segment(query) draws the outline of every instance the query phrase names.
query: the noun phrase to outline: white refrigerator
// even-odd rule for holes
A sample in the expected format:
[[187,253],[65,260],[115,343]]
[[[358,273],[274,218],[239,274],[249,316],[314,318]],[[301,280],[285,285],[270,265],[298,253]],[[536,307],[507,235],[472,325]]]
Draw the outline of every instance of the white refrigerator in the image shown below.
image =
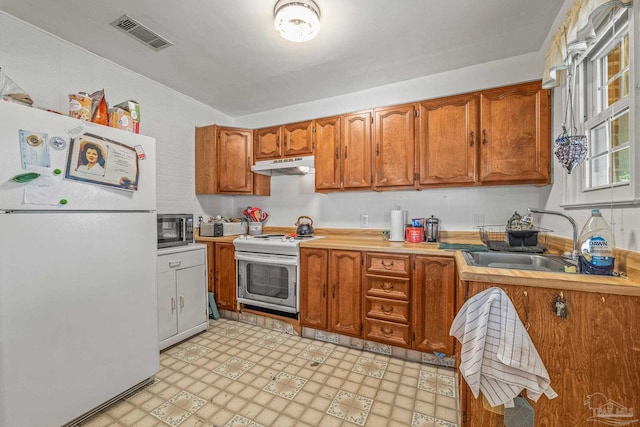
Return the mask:
[[76,419],[108,401],[149,381],[159,368],[156,274],[156,233],[155,142],[152,138],[85,122],[53,113],[0,101],[0,427],[29,426],[58,426]]

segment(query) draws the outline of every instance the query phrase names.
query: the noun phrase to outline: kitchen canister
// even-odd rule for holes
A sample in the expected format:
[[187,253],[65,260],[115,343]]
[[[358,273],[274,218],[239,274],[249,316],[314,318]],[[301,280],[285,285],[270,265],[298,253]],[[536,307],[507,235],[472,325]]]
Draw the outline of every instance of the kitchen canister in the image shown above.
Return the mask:
[[262,226],[263,226],[262,222],[248,222],[248,231],[249,235],[261,235],[262,233]]
[[391,212],[391,219],[390,236],[389,240],[392,241],[401,242],[405,241],[405,211],[401,210],[399,206],[395,206]]
[[424,231],[423,227],[406,227],[405,238],[406,242],[417,243],[423,242],[424,240]]

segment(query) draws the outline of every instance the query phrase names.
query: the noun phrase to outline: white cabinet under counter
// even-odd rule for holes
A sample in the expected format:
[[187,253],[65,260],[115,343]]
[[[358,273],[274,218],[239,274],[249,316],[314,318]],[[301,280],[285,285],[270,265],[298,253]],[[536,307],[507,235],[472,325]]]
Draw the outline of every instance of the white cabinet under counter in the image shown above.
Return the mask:
[[197,244],[159,249],[157,260],[158,310],[159,332],[159,349],[161,350],[207,329],[208,325],[206,245]]

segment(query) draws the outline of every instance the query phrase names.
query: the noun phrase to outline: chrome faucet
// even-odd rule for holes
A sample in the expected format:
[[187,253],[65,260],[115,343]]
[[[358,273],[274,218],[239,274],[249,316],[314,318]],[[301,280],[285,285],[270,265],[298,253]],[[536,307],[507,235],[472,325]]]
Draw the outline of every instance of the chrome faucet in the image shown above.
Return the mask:
[[573,247],[572,256],[571,256],[574,261],[578,259],[578,236],[577,225],[574,219],[569,216],[557,211],[552,211],[541,209],[532,208],[528,208],[528,212],[526,216],[530,218],[532,213],[536,213],[557,215],[565,218],[571,223],[573,230]]

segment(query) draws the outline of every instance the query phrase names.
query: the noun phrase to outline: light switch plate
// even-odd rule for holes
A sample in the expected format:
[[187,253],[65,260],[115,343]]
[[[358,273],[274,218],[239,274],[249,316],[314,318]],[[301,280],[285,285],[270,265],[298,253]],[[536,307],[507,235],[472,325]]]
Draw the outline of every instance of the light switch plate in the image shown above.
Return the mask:
[[361,228],[368,227],[369,225],[369,218],[368,214],[361,214],[360,217],[360,226]]

